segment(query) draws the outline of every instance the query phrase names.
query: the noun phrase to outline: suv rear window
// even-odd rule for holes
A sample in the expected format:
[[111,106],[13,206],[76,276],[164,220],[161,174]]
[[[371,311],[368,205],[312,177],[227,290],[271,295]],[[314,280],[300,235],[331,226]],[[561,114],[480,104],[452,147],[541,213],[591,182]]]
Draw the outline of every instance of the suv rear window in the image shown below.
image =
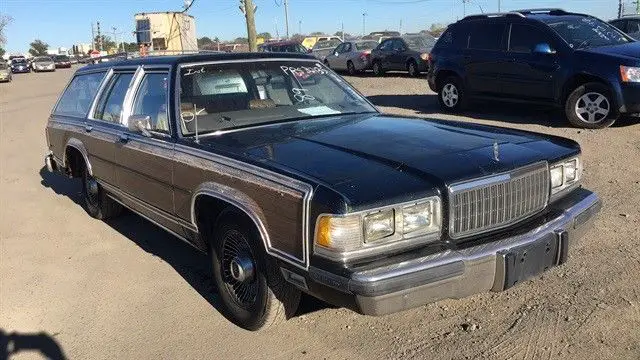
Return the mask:
[[486,24],[479,23],[475,24],[472,24],[469,28],[468,48],[482,50],[501,50],[502,37],[504,32],[505,26],[504,24]]
[[86,117],[92,102],[105,75],[104,71],[98,73],[94,73],[75,76],[63,93],[54,111],[54,114],[61,115],[79,117]]

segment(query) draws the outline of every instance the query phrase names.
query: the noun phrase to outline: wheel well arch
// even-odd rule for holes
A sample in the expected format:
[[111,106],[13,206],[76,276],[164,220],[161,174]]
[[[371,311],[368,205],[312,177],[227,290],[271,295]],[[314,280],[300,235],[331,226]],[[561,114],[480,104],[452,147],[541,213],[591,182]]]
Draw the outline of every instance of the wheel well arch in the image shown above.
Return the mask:
[[452,70],[440,70],[436,76],[436,77],[435,81],[436,89],[440,89],[444,80],[449,77],[452,76],[456,77],[462,80],[462,77],[456,72]]
[[560,104],[564,105],[567,99],[573,90],[582,85],[587,83],[594,82],[599,83],[605,86],[611,90],[610,84],[604,79],[595,75],[584,73],[578,73],[568,78],[563,85],[559,100]]
[[74,138],[70,138],[67,143],[64,151],[63,166],[72,177],[82,177],[82,166],[84,165],[90,175],[93,175],[91,163],[89,161],[87,152],[82,143],[78,140]]
[[266,225],[265,217],[257,203],[247,195],[233,188],[220,184],[211,182],[207,182],[199,186],[193,194],[191,201],[191,220],[192,224],[200,234],[204,231],[203,224],[207,221],[216,219],[222,214],[230,210],[237,212],[251,221],[254,225],[263,243],[265,252],[269,252],[270,244],[270,240]]

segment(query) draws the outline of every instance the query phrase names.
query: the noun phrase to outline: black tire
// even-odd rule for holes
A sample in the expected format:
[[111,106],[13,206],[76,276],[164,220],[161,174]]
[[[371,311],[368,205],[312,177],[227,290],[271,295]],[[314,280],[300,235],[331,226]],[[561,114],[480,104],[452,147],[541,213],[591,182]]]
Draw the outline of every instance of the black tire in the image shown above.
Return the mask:
[[410,77],[416,77],[420,76],[420,71],[418,70],[418,66],[415,60],[411,60],[407,62],[407,71]]
[[565,106],[565,114],[569,122],[574,126],[579,128],[598,129],[609,127],[618,119],[620,115],[616,108],[611,92],[604,84],[593,82],[581,85],[571,92],[566,101]]
[[352,76],[354,76],[358,74],[358,71],[356,70],[354,65],[352,61],[350,59],[347,63],[347,73]]
[[[462,111],[466,106],[466,100],[464,87],[459,77],[455,76],[449,76],[438,84],[438,101],[441,108],[445,111],[454,113]],[[454,102],[450,94],[455,94],[457,97]]]
[[325,59],[324,61],[324,65],[328,68],[331,68],[329,63],[328,60]]
[[[208,240],[212,262],[213,281],[222,302],[227,317],[238,326],[251,331],[263,330],[283,322],[294,315],[300,302],[301,292],[291,284],[285,281],[275,260],[266,254],[262,242],[254,225],[245,215],[232,211],[227,211],[221,214],[213,227],[208,230],[210,235]],[[233,260],[238,258],[249,259],[253,267],[253,275],[250,280],[239,281],[233,277],[231,269]],[[249,293],[249,300],[245,299]]]
[[372,69],[375,76],[384,76],[385,72],[384,68],[383,68],[381,63],[379,60],[375,60],[372,65]]
[[122,206],[107,195],[104,189],[98,184],[96,184],[97,188],[97,193],[90,193],[88,187],[89,182],[95,181],[88,172],[86,166],[82,166],[82,192],[86,210],[88,214],[94,218],[101,220],[104,220],[118,216],[122,211]]

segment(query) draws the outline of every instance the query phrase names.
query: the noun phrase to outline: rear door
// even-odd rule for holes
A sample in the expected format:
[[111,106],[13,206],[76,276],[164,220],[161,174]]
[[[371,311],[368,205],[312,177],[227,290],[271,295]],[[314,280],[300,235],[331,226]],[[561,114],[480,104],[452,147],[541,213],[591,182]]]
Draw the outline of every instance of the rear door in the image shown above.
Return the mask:
[[389,69],[389,57],[391,56],[393,49],[393,39],[387,39],[382,42],[375,51],[375,60],[379,60],[382,65],[383,69]]
[[[121,190],[139,201],[168,213],[173,213],[173,170],[174,142],[171,137],[171,127],[168,109],[168,93],[169,73],[168,69],[147,69],[139,70],[133,86],[125,101],[126,111],[123,118],[123,127],[116,147],[117,175],[118,186]],[[149,120],[147,127],[148,134],[144,135],[138,132],[129,131],[127,125],[130,116],[146,116]]]
[[341,70],[342,68],[340,67],[339,56],[346,43],[343,43],[336,47],[334,51],[327,55],[326,59],[329,64],[330,68]]
[[406,61],[408,48],[403,39],[394,39],[393,42],[393,52],[390,58],[390,69],[397,70],[406,70]]
[[339,52],[337,59],[338,65],[341,70],[346,70],[347,68],[347,62],[349,58],[350,53],[353,51],[352,47],[352,43],[344,43],[339,46],[343,46]]
[[111,71],[101,90],[86,124],[85,131],[90,134],[84,143],[89,155],[94,174],[98,179],[112,186],[117,186],[115,148],[120,134],[123,130],[122,117],[124,98],[131,84],[134,74],[133,70],[126,70],[122,71]]
[[501,73],[499,87],[505,96],[522,99],[537,101],[546,101],[554,98],[554,84],[560,70],[557,53],[543,54],[533,52],[537,44],[548,44],[553,49],[557,48],[552,35],[544,29],[527,24],[513,22],[510,26],[510,32],[508,38],[508,48],[506,60],[501,66]]
[[466,32],[467,42],[467,48],[464,54],[464,62],[465,72],[467,76],[466,80],[467,90],[478,95],[485,95],[494,96],[500,94],[498,81],[501,71],[500,66],[504,60],[505,54],[504,38],[506,25],[503,21],[478,21],[464,26]]

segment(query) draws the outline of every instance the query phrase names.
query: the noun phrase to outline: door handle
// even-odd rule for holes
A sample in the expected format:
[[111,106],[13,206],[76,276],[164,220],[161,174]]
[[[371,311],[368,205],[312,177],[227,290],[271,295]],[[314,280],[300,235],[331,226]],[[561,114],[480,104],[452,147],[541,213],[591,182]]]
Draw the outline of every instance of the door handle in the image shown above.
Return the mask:
[[92,126],[87,124],[86,126],[85,124],[85,131],[87,132],[91,132],[93,128]]
[[121,133],[119,136],[119,141],[122,143],[127,143],[129,140],[129,135],[125,133]]

